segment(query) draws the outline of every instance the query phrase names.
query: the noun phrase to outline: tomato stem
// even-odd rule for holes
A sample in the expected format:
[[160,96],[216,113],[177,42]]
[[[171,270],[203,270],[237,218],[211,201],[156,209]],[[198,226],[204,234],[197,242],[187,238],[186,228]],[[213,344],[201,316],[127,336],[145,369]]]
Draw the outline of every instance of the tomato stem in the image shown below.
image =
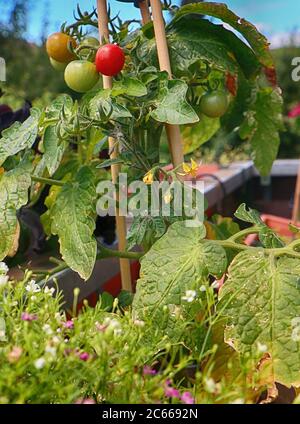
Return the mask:
[[62,181],[52,179],[31,175],[31,177],[32,181],[37,182],[38,182],[49,185],[63,186],[65,183]]

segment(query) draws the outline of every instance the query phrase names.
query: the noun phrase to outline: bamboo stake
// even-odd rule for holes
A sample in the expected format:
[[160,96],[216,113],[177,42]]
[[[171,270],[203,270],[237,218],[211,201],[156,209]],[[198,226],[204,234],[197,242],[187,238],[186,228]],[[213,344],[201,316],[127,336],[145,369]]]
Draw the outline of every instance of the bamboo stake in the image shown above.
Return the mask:
[[148,0],[144,0],[138,3],[139,6],[142,19],[142,24],[144,25],[151,21],[151,17],[148,4]]
[[[106,0],[97,0],[98,21],[100,44],[102,44],[109,41],[109,31],[108,24],[109,20],[108,16]],[[116,208],[116,227],[118,238],[118,244],[119,250],[123,251],[126,250],[126,222],[125,217],[119,215],[119,210]],[[128,259],[120,258],[120,268],[122,284],[122,289],[129,291],[132,291],[131,278],[130,263]],[[115,140],[111,137],[108,138],[111,159],[115,159],[118,155],[118,150],[115,145]],[[112,183],[116,184],[117,183],[120,170],[118,163],[111,166]],[[103,89],[112,89],[112,77],[103,76]]]
[[[162,12],[161,4],[160,0],[150,0],[151,7],[154,27],[155,36],[156,40],[159,63],[161,71],[167,71],[171,80],[172,74],[169,54],[165,30],[165,25]],[[180,130],[178,125],[174,125],[166,124],[166,129],[168,141],[174,167],[180,166],[184,161],[183,149],[182,144]]]
[[298,220],[299,222],[300,203],[300,166],[299,166],[297,178],[296,187],[294,197],[294,204],[293,209],[292,220],[293,224],[297,224]]

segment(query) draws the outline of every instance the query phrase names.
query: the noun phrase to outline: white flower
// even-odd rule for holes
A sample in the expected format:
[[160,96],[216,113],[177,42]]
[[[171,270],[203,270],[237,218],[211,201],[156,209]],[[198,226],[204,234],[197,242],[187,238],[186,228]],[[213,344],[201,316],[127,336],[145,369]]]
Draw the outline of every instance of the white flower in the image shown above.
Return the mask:
[[52,342],[55,344],[59,344],[61,341],[61,339],[59,337],[55,336],[52,338]]
[[114,335],[120,335],[122,332],[121,325],[119,321],[115,319],[112,319],[108,317],[107,316],[104,320],[104,323],[103,323],[107,330],[113,330]]
[[9,270],[9,269],[5,263],[4,262],[0,262],[0,273],[3,274],[7,274]]
[[26,286],[25,288],[26,290],[27,291],[31,293],[36,293],[41,291],[41,289],[38,284],[35,284],[37,283],[33,280],[30,280]]
[[201,285],[199,290],[202,292],[205,292],[206,290],[206,286],[205,285]]
[[56,347],[48,345],[47,345],[45,349],[45,352],[49,354],[53,357],[57,356],[56,355],[56,351],[57,351]]
[[9,279],[9,277],[5,275],[1,275],[0,273],[0,288],[4,287],[4,285],[5,287]]
[[50,325],[48,324],[44,324],[44,326],[42,328],[45,333],[45,334],[49,335],[53,334],[53,330],[52,330]]
[[214,393],[216,390],[216,385],[215,381],[211,378],[206,378],[205,381],[206,390],[210,393]]
[[143,327],[145,326],[145,322],[141,320],[137,320],[139,319],[136,320],[132,323],[135,323],[133,324],[139,327]]
[[187,290],[186,293],[186,295],[182,297],[182,300],[186,301],[190,303],[193,302],[196,297],[197,294],[195,290]]
[[214,289],[218,289],[219,287],[219,283],[216,279],[211,285],[212,288]]
[[257,348],[259,352],[264,353],[268,350],[268,349],[267,345],[263,344],[262,345],[259,341],[257,344]]
[[38,298],[34,295],[33,295],[30,297],[31,301],[34,301]]
[[45,358],[41,357],[37,359],[34,363],[35,368],[37,369],[41,369],[45,366],[46,362]]
[[48,296],[52,296],[54,293],[55,292],[55,288],[53,287],[49,288],[47,285],[44,290],[44,293],[50,295]]

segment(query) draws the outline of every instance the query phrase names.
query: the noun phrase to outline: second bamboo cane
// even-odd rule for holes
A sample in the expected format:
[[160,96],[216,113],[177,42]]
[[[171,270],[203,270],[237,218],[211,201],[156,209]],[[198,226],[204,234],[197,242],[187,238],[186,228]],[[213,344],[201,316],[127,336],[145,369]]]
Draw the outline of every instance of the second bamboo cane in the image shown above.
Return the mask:
[[[172,74],[169,53],[165,30],[165,25],[162,12],[161,4],[160,0],[150,0],[151,7],[152,13],[155,36],[157,48],[157,52],[161,71],[167,71],[171,80]],[[183,149],[179,125],[174,125],[166,124],[166,129],[168,141],[174,167],[180,166],[184,161]]]

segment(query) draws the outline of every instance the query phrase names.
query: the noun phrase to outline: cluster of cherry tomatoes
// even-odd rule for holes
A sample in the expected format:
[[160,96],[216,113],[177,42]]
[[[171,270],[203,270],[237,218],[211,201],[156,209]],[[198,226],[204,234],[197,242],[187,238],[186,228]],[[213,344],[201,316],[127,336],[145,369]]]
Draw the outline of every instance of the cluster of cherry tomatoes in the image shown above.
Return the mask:
[[[69,35],[61,32],[57,32],[49,36],[46,43],[46,49],[52,65],[57,71],[64,71],[65,83],[73,90],[80,93],[84,93],[92,89],[97,83],[101,74],[107,76],[115,76],[123,69],[125,61],[125,55],[122,49],[116,44],[106,44],[99,47],[99,41],[93,37],[88,37],[82,40],[79,46],[75,39]],[[74,52],[75,48],[80,54],[80,59],[77,58]]]

